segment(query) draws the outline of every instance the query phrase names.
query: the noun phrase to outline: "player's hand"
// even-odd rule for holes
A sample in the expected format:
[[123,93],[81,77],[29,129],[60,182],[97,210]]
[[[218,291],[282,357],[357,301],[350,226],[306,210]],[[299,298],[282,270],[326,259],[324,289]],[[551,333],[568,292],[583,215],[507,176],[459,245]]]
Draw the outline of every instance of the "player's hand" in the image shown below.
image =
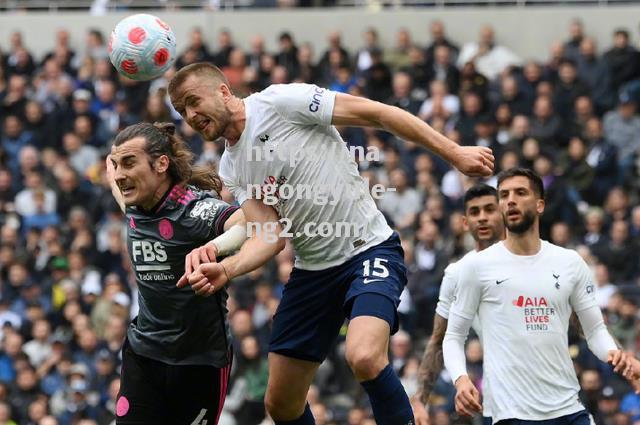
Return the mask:
[[629,364],[630,366],[632,356],[625,352],[621,350],[609,350],[608,355],[608,361],[614,368],[614,372],[623,374],[627,371]]
[[464,174],[473,177],[487,177],[493,175],[495,159],[490,148],[485,147],[471,146],[459,146],[454,153],[452,161],[453,165]]
[[640,394],[640,361],[635,357],[634,353],[630,352],[626,352],[627,358],[628,360],[627,365],[622,374],[629,382],[633,387],[636,394]]
[[188,277],[187,281],[197,295],[207,297],[212,295],[226,285],[229,280],[225,271],[224,267],[221,263],[211,262],[213,263],[200,264]]
[[480,403],[480,396],[479,392],[471,381],[467,375],[462,375],[455,383],[456,388],[455,405],[457,413],[464,416],[472,417],[473,415],[482,411],[482,407]]
[[177,286],[182,287],[188,283],[188,277],[202,264],[216,262],[217,254],[217,246],[212,242],[208,242],[208,243],[191,251],[185,258],[185,273],[179,280]]
[[415,425],[429,425],[429,417],[427,409],[425,405],[421,400],[420,394],[415,394],[411,399],[411,404],[415,420]]

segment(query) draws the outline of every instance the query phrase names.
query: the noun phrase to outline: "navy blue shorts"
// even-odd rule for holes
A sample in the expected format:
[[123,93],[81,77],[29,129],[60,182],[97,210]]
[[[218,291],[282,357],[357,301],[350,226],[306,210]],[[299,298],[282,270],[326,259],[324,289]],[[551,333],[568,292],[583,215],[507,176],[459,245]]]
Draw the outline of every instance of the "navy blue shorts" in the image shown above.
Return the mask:
[[[379,317],[389,323],[392,334],[398,331],[397,308],[399,304],[399,297],[407,282],[403,250],[398,236],[395,232],[389,239],[355,256],[343,264],[323,270],[314,271],[302,270],[294,268],[284,289],[282,299],[274,317],[269,351],[293,358],[321,363],[326,357],[334,342],[345,319],[363,315]],[[354,299],[365,294],[359,300],[354,308]]]
[[530,420],[508,419],[499,421],[496,425],[593,425],[594,423],[590,414],[585,410],[583,410],[578,412],[552,419],[546,420]]

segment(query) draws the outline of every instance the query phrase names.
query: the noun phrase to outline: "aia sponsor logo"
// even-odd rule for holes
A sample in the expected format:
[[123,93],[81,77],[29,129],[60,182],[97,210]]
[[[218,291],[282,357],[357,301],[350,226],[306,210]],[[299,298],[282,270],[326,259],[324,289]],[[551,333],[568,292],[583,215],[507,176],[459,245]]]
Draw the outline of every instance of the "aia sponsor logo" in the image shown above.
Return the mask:
[[527,332],[545,332],[550,330],[549,327],[553,318],[556,314],[555,308],[550,306],[548,300],[544,297],[529,297],[520,295],[511,303],[522,310],[524,327]]
[[528,297],[520,296],[512,302],[514,306],[521,307],[548,307],[547,300],[543,297]]

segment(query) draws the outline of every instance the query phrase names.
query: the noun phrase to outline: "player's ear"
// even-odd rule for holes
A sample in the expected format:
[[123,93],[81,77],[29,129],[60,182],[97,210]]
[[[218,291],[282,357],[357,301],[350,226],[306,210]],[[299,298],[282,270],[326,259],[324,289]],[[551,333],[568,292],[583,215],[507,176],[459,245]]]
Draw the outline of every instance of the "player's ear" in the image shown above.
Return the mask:
[[160,157],[156,159],[154,168],[156,172],[161,174],[162,173],[167,172],[168,169],[170,164],[170,161],[167,155],[161,155]]
[[464,216],[463,214],[462,219],[463,227],[465,232],[469,232],[469,229],[468,220],[465,214]]
[[227,84],[223,83],[220,83],[219,89],[222,94],[223,99],[225,103],[229,101],[233,96],[233,94]]
[[542,215],[544,211],[546,205],[544,199],[538,199],[536,205],[536,210],[538,214],[538,215]]

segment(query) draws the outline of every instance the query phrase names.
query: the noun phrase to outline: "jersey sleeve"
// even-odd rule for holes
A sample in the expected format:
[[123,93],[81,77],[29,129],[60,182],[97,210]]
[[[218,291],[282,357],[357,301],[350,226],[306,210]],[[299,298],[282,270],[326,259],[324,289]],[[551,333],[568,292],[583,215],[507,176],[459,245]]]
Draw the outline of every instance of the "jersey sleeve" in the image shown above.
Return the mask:
[[483,289],[480,282],[477,277],[474,259],[458,263],[458,281],[454,293],[453,302],[450,309],[450,314],[455,313],[468,320],[472,321],[478,310],[479,305],[482,299]]
[[239,182],[232,166],[226,155],[223,155],[219,168],[219,175],[226,188],[230,191],[239,205],[241,205],[248,199],[247,188],[242,186]]
[[591,271],[585,261],[576,253],[573,261],[576,263],[576,268],[575,281],[572,292],[570,296],[570,300],[572,307],[575,312],[579,312],[593,306],[597,306],[595,295],[595,288]]
[[451,306],[453,302],[458,279],[457,267],[457,263],[452,263],[445,269],[444,276],[441,283],[438,302],[436,308],[436,313],[445,319],[448,319]]
[[271,86],[268,90],[272,104],[282,118],[292,123],[300,125],[316,125],[331,126],[336,93],[327,89],[310,84],[295,83],[293,84],[283,84]]
[[185,211],[184,222],[189,234],[194,240],[207,241],[211,240],[218,236],[224,232],[224,225],[226,221],[239,207],[230,205],[221,200],[211,197],[205,197],[195,200],[188,205]]

